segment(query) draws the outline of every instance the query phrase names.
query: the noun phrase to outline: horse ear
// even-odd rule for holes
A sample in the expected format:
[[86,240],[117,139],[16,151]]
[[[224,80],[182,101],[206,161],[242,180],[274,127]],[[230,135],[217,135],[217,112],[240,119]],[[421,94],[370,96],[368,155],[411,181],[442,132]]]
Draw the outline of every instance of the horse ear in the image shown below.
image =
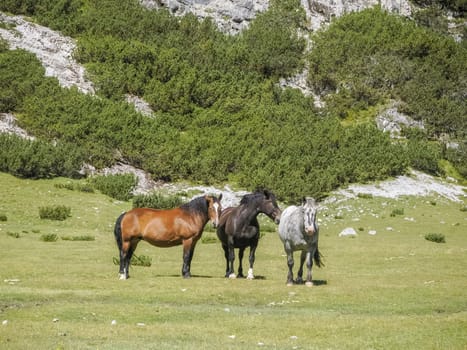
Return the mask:
[[223,196],[223,193],[220,193],[219,197],[218,198],[218,199],[220,202]]
[[306,197],[302,197],[302,205],[305,205],[306,201]]

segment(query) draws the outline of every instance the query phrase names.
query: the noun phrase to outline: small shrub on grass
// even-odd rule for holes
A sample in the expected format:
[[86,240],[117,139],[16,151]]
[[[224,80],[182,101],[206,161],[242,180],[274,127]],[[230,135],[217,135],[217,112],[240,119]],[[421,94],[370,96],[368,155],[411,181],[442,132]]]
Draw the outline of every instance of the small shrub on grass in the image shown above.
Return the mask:
[[94,241],[96,237],[88,235],[84,235],[82,236],[62,236],[61,238],[62,240],[71,241]]
[[131,264],[135,266],[141,266],[150,267],[152,263],[152,259],[148,256],[142,255],[139,256],[133,255],[131,260]]
[[4,222],[7,221],[7,216],[4,214],[0,214],[0,221]]
[[55,234],[43,234],[42,236],[41,234],[40,240],[41,240],[45,242],[56,242],[58,240],[58,236]]
[[467,206],[465,206],[459,209],[461,210],[459,211],[463,212],[467,212]]
[[20,238],[20,234],[17,232],[12,232],[8,231],[7,234],[9,236],[15,238]]
[[397,209],[393,209],[390,215],[392,217],[394,217],[398,215],[404,215],[404,209],[402,208],[395,208]]
[[437,233],[428,233],[430,234],[426,234],[425,237],[426,240],[431,241],[437,243],[445,243],[445,237],[443,234]]
[[55,187],[59,189],[66,189],[74,191],[78,191],[88,193],[92,193],[94,192],[94,188],[90,184],[86,183],[82,184],[83,183],[75,183],[75,184],[67,182],[68,183],[64,183],[54,184],[54,188]]
[[66,206],[59,205],[57,206],[50,206],[40,207],[39,210],[39,215],[41,219],[48,219],[62,221],[71,216],[71,208]]
[[372,199],[373,197],[374,196],[370,193],[358,193],[357,196],[359,198],[368,199]]
[[74,185],[71,183],[61,183],[57,184],[54,184],[54,187],[59,189],[63,189],[74,190]]
[[151,193],[153,194],[142,195],[138,195],[133,198],[133,208],[140,208],[147,207],[145,208],[164,209],[168,209],[177,207],[183,204],[183,200],[178,196],[165,196],[158,193]]
[[[131,259],[131,265],[135,266],[139,266],[150,267],[152,264],[152,259],[148,256],[143,255],[137,256],[134,254]],[[119,259],[116,257],[113,258],[113,262],[115,265],[119,265]]]

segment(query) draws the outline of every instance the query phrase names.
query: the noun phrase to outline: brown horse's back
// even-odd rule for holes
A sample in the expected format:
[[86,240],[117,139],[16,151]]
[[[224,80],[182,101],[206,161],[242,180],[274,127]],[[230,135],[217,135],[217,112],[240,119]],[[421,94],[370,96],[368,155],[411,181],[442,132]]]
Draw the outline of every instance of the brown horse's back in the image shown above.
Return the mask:
[[136,208],[127,212],[121,223],[122,227],[123,240],[130,241],[135,239],[144,240],[153,245],[160,247],[169,247],[182,244],[183,239],[195,234],[191,218],[187,215],[180,208],[176,208],[167,210],[162,210],[147,208]]

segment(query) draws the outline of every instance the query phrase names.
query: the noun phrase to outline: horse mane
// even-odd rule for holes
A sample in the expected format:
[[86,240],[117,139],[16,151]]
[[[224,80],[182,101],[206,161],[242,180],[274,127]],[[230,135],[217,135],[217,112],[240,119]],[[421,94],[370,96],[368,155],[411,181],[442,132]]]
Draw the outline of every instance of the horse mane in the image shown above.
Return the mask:
[[207,201],[205,196],[202,196],[195,198],[189,202],[184,204],[179,207],[182,209],[190,213],[197,213],[206,214],[208,209]]
[[273,194],[267,190],[256,190],[255,192],[248,194],[244,195],[241,200],[239,204],[247,204],[257,200],[257,199],[266,197],[275,200],[275,198],[274,194]]

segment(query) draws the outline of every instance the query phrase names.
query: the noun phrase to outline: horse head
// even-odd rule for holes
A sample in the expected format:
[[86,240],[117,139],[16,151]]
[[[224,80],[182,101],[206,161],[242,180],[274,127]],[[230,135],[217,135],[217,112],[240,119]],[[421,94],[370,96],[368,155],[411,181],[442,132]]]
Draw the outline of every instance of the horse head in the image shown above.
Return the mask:
[[205,196],[208,206],[208,216],[214,228],[218,227],[220,217],[222,210],[221,200],[222,198],[222,192],[219,197],[211,196]]
[[307,198],[303,198],[302,207],[303,208],[305,233],[310,236],[312,236],[317,232],[318,228],[316,221],[316,216],[318,207],[316,202],[314,198],[310,197],[305,197]]
[[269,217],[277,224],[279,224],[282,212],[278,205],[276,201],[275,195],[271,192],[267,190],[263,191],[264,196],[264,200],[261,202],[260,211],[267,215]]

